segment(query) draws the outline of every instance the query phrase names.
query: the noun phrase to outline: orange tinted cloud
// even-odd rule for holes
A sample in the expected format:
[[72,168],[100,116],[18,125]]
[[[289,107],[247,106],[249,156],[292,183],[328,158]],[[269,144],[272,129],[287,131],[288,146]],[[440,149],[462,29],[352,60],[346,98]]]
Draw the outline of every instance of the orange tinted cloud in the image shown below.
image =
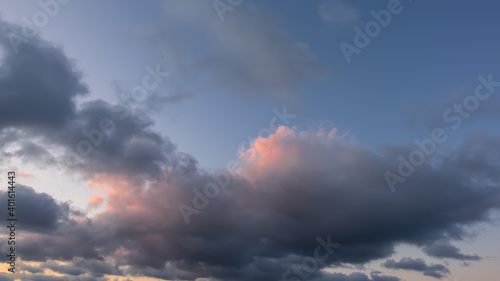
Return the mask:
[[21,170],[20,170],[16,172],[16,176],[21,177],[32,177],[34,176],[30,174]]
[[280,126],[275,133],[266,138],[260,137],[253,142],[250,147],[239,152],[239,158],[242,169],[239,171],[242,175],[251,181],[273,175],[286,176],[305,169],[312,168],[312,165],[319,165],[323,166],[328,165],[325,152],[333,151],[335,154],[335,147],[346,138],[346,134],[338,136],[336,128],[327,131],[323,129],[313,132],[306,131],[300,132],[296,132],[295,128],[291,128],[284,126]]
[[91,207],[97,207],[101,206],[104,201],[104,200],[101,196],[95,195],[89,199],[88,205]]

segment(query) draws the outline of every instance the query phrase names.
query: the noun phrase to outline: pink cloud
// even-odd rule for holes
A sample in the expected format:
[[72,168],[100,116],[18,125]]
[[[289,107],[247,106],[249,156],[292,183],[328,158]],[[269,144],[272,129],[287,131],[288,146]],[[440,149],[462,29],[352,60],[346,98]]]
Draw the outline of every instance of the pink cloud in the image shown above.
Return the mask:
[[267,178],[273,176],[287,177],[305,171],[313,169],[332,169],[334,160],[342,160],[348,162],[351,157],[350,152],[343,149],[337,149],[341,143],[345,142],[347,134],[339,135],[336,128],[329,130],[320,129],[316,131],[309,131],[297,132],[295,128],[291,128],[284,126],[280,126],[274,134],[266,138],[258,138],[253,142],[249,148],[244,149],[239,152],[239,158],[241,167],[240,174],[249,180],[253,182],[259,179]]
[[101,206],[104,202],[104,198],[100,197],[102,196],[94,195],[89,200],[88,205],[93,208]]

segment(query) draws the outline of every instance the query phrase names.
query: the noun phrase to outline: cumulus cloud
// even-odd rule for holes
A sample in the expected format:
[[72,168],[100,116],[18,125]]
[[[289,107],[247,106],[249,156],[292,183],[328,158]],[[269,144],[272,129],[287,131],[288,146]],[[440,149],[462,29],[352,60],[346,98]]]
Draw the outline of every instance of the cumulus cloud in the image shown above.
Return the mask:
[[[175,278],[190,280],[203,277],[213,277],[225,280],[276,280],[288,269],[298,264],[315,250],[316,238],[330,236],[331,240],[342,244],[326,262],[325,266],[341,263],[361,264],[392,255],[397,244],[403,241],[424,247],[428,242],[446,238],[462,239],[467,236],[462,227],[487,219],[488,212],[499,208],[499,186],[481,186],[460,175],[474,176],[475,171],[455,162],[466,149],[458,149],[453,156],[443,159],[441,166],[421,166],[408,185],[394,193],[388,192],[383,176],[384,168],[391,163],[392,155],[377,154],[357,145],[343,143],[338,135],[330,132],[299,132],[292,128],[280,127],[274,135],[258,140],[241,155],[242,167],[239,173],[232,175],[229,185],[197,216],[193,216],[189,225],[185,223],[177,207],[181,202],[190,204],[194,196],[193,187],[203,191],[203,186],[212,180],[211,175],[193,168],[163,170],[163,177],[150,181],[148,190],[140,188],[124,172],[121,176],[104,174],[96,176],[93,184],[107,190],[108,202],[106,211],[84,220],[67,222],[52,233],[27,235],[23,242],[30,250],[24,250],[23,256],[36,260],[57,259],[70,261],[76,258],[91,260],[108,260],[117,266],[131,266],[127,273],[148,275],[166,279]],[[423,272],[428,275],[437,277],[446,270],[428,265]],[[312,278],[327,278],[320,271]],[[355,276],[348,280],[371,280]],[[401,267],[407,260],[392,264]],[[483,163],[492,167],[496,163]],[[272,269],[265,264],[273,264]]]
[[81,72],[75,70],[74,63],[65,56],[62,49],[37,38],[33,38],[29,42],[20,44],[18,54],[13,50],[9,36],[10,32],[22,34],[21,28],[6,23],[0,20],[0,45],[3,50],[3,56],[0,68],[0,129],[16,126],[42,126],[51,128],[63,126],[67,120],[75,115],[76,108],[74,102],[75,98],[84,95],[88,92],[87,86],[81,80],[82,76]]
[[65,129],[46,137],[48,141],[58,143],[68,148],[64,160],[69,167],[83,171],[89,175],[96,173],[122,173],[127,172],[138,176],[151,177],[160,176],[161,166],[170,160],[175,161],[168,156],[175,151],[175,145],[168,140],[152,130],[153,121],[146,116],[136,114],[128,109],[118,106],[114,106],[102,100],[97,100],[83,104],[77,116]]

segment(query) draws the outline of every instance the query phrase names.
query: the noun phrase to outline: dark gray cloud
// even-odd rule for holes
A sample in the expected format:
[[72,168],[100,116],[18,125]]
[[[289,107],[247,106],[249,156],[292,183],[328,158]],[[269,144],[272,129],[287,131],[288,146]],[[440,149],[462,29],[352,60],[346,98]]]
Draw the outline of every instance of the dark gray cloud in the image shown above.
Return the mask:
[[0,20],[0,47],[3,51],[2,63],[0,67],[0,129],[15,126],[31,126],[60,127],[64,125],[66,121],[75,115],[75,109],[74,99],[87,93],[87,87],[81,80],[82,74],[76,71],[72,61],[65,56],[62,49],[35,37],[19,46],[19,52],[15,53],[8,36],[12,32],[22,35],[21,28],[6,23]]
[[22,271],[24,271],[35,274],[39,273],[43,273],[44,269],[39,267],[33,266],[27,264],[21,263],[19,266],[19,270]]
[[68,264],[64,264],[51,260],[43,263],[36,269],[49,269],[55,272],[68,275],[75,276],[90,275],[94,277],[104,277],[104,275],[121,275],[124,273],[117,269],[112,265],[104,261],[100,260],[90,260],[79,258],[73,260]]
[[[160,278],[193,280],[202,277],[213,277],[225,280],[276,280],[288,269],[300,265],[304,258],[312,256],[319,237],[341,244],[322,266],[346,263],[361,265],[376,259],[391,257],[399,243],[404,242],[427,248],[429,242],[449,238],[460,240],[468,237],[465,228],[475,223],[487,220],[489,212],[500,207],[499,186],[490,186],[491,178],[485,177],[482,171],[498,167],[498,162],[482,162],[481,157],[471,157],[485,154],[486,149],[493,158],[500,150],[482,146],[471,152],[468,144],[442,159],[439,166],[424,165],[400,188],[394,193],[389,192],[382,174],[386,167],[392,165],[392,153],[378,155],[364,148],[327,142],[319,145],[313,136],[286,135],[287,142],[273,148],[280,164],[286,160],[294,164],[277,166],[268,160],[260,173],[252,173],[254,161],[243,163],[243,175],[233,175],[229,184],[198,216],[192,216],[188,226],[178,211],[178,203],[191,204],[194,194],[192,188],[202,189],[211,179],[210,175],[187,165],[165,172],[161,179],[151,182],[148,191],[135,187],[116,187],[119,193],[109,198],[108,210],[83,222],[69,222],[61,226],[52,234],[34,236],[23,242],[30,250],[21,252],[26,258],[39,260],[52,259],[72,260],[78,257],[95,261],[113,257],[117,266],[131,265],[128,274],[143,274]],[[439,266],[420,264],[411,259],[392,263],[393,267],[415,268],[427,275],[440,278],[447,270]],[[477,170],[456,160],[462,158],[467,154],[485,169]],[[327,278],[319,272],[311,274],[310,278]],[[285,158],[278,157],[282,151],[287,153]],[[499,147],[498,140],[490,140]],[[397,152],[405,148],[393,147]]]
[[44,262],[37,266],[32,266],[25,263],[19,263],[17,273],[27,273],[36,274],[43,273],[46,268],[54,272],[65,275],[68,277],[80,277],[91,276],[95,278],[101,278],[107,275],[124,275],[123,271],[119,270],[111,264],[101,260],[92,260],[80,258],[76,258],[76,259],[62,263],[57,261],[51,260]]
[[54,261],[49,261],[43,264],[43,268],[49,269],[55,272],[62,273],[60,274],[65,274],[74,276],[78,276],[83,274],[87,272],[82,268],[69,265],[65,265],[58,263]]
[[[104,101],[97,100],[81,104],[77,110],[75,98],[86,94],[87,90],[80,72],[75,70],[74,63],[63,54],[62,49],[35,37],[20,45],[18,53],[14,52],[8,37],[11,31],[22,35],[20,28],[0,21],[0,45],[4,51],[3,63],[0,69],[0,137],[2,147],[14,143],[21,148],[10,153],[2,152],[5,157],[17,157],[23,160],[44,165],[54,165],[57,161],[62,162],[67,168],[80,170],[91,176],[95,173],[127,172],[142,177],[151,177],[158,176],[162,165],[169,161],[168,154],[176,149],[174,145],[151,129],[153,121],[146,115],[123,106],[114,106]],[[62,159],[55,159],[51,149],[55,147],[59,149],[63,148],[66,154]],[[182,99],[180,96],[172,99]],[[183,159],[188,160],[187,154]]]
[[391,259],[386,261],[381,265],[390,269],[398,269],[414,271],[422,272],[426,276],[430,276],[439,279],[441,279],[450,273],[449,269],[445,266],[441,264],[436,264],[428,265],[424,260],[419,258],[415,259],[406,257],[397,262]]
[[[16,202],[17,206],[16,211],[16,215],[19,221],[17,224],[25,231],[31,231],[41,233],[48,233],[57,229],[58,225],[64,221],[68,221],[71,216],[82,214],[77,211],[71,209],[69,204],[64,202],[58,202],[49,195],[45,193],[38,193],[32,188],[17,183],[15,191],[16,191]],[[7,191],[0,191],[0,201],[7,202],[8,198]],[[0,213],[2,218],[6,219],[8,215],[6,207],[4,211],[3,208]],[[5,232],[6,230],[2,228],[1,232]]]
[[481,260],[481,257],[474,255],[468,255],[461,253],[459,249],[448,241],[437,241],[423,248],[423,251],[430,256],[438,258],[444,258],[455,259],[465,261],[476,261]]
[[[61,169],[66,169],[78,171],[89,177],[99,173],[134,175],[138,178],[153,178],[161,176],[161,172],[165,165],[175,166],[182,162],[192,166],[196,166],[196,160],[186,154],[176,151],[176,146],[167,138],[152,130],[154,122],[142,111],[133,110],[123,105],[113,105],[101,100],[97,100],[81,104],[74,117],[68,120],[60,129],[37,127],[30,129],[20,127],[17,131],[6,129],[0,132],[0,138],[6,141],[2,145],[15,144],[20,148],[9,153],[3,152],[5,157],[16,157],[46,167],[56,165]],[[54,155],[54,149],[63,149],[63,154],[59,157]],[[32,138],[37,138],[36,142],[32,142]]]
[[55,164],[56,160],[52,154],[48,150],[42,146],[34,142],[29,140],[23,141],[17,141],[16,144],[22,147],[14,152],[10,157],[16,157],[20,159],[24,162],[29,162],[37,164],[40,166],[52,165]]
[[83,171],[91,175],[97,173],[128,173],[140,176],[151,177],[159,176],[163,165],[168,164],[169,161],[175,161],[175,157],[171,157],[176,148],[170,141],[151,129],[153,122],[149,117],[131,112],[126,108],[112,105],[104,101],[94,101],[83,104],[78,114],[78,118],[69,123],[68,127],[64,130],[47,137],[50,141],[62,144],[68,148],[64,161],[69,167]]
[[371,272],[370,277],[363,273],[356,272],[348,275],[341,273],[323,273],[324,276],[319,278],[311,279],[311,281],[401,281],[401,279],[393,276],[380,275],[380,272]]
[[381,273],[382,272],[375,271],[370,274],[373,281],[400,281],[401,279],[397,277],[384,275],[380,275]]

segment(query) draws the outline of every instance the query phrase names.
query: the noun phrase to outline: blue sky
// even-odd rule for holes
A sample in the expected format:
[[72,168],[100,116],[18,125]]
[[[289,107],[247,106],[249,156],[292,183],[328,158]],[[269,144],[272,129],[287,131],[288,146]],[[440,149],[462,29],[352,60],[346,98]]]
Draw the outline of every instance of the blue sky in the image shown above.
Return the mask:
[[[241,247],[272,264],[275,269],[291,265],[314,250],[314,237],[334,227],[333,222],[346,228],[345,233],[331,232],[347,250],[324,267],[330,274],[311,273],[310,280],[454,280],[462,280],[481,275],[481,280],[495,280],[498,247],[494,246],[498,230],[498,137],[499,90],[495,91],[500,75],[498,2],[492,1],[385,1],[337,0],[147,1],[16,1],[0,0],[2,80],[0,86],[4,112],[15,109],[20,118],[1,115],[2,169],[20,171],[24,192],[35,198],[46,192],[57,210],[67,202],[82,212],[70,213],[50,230],[31,229],[29,236],[39,253],[25,253],[26,262],[47,275],[66,272],[47,260],[54,260],[63,266],[79,268],[89,280],[124,280],[142,275],[163,280],[245,280],[261,276],[262,280],[276,280],[276,276],[241,257],[241,264],[232,264],[224,250],[216,258],[186,247],[165,246],[172,254],[158,254],[155,260],[130,258],[134,253],[119,253],[120,247],[102,246],[112,235],[87,246],[114,268],[101,277],[88,264],[95,262],[84,253],[44,255],[41,234],[65,230],[68,225],[91,221],[98,225],[134,220],[128,209],[120,213],[121,203],[138,207],[134,211],[159,214],[173,206],[182,226],[167,221],[151,241],[170,238],[173,230],[208,239],[213,233],[204,225],[216,221],[219,209],[235,207],[230,199],[239,198],[250,212],[222,218],[220,223]],[[208,208],[195,229],[184,225],[176,207],[190,197],[192,186],[199,186],[225,168],[230,160],[239,163],[239,171],[230,171],[235,189]],[[86,140],[81,131],[99,128],[95,121],[114,112],[118,103],[135,109],[115,125],[119,133],[104,133],[102,142],[74,168],[61,166],[68,149],[76,151],[80,142]],[[398,174],[398,154],[408,158],[416,148],[414,141],[432,138],[433,131],[442,127],[448,138],[410,175],[399,182],[394,196],[385,185],[384,170]],[[299,226],[312,231],[289,238],[278,237],[261,222],[253,222],[262,241],[275,241],[282,251],[256,244],[253,236],[238,235],[233,220],[257,216],[260,207],[269,212],[261,215],[284,229],[290,226],[278,218],[292,216]],[[402,233],[358,240],[354,238],[375,235],[369,220],[386,226],[385,210],[371,218],[367,213],[386,206],[401,208],[393,226]],[[374,23],[373,12],[392,16],[365,48],[356,45],[357,32]],[[12,33],[25,36],[26,18],[32,25],[46,4],[53,13],[33,37],[18,45],[12,43]],[[442,115],[467,99],[479,102],[477,108],[460,117],[458,112],[447,114],[463,121],[455,131]],[[340,195],[360,203],[359,209],[326,207],[318,197]],[[321,206],[331,211],[346,212],[346,217],[367,222],[359,226],[322,215]],[[140,101],[134,102],[134,89],[144,86],[145,79],[155,84]],[[348,59],[341,49],[342,42],[358,48]],[[40,280],[37,271],[25,270],[21,280]],[[158,196],[173,198],[147,206],[144,200]],[[81,226],[78,233],[99,233],[108,231]],[[150,243],[134,245],[139,253],[150,251]],[[492,95],[484,99],[475,98],[478,87]],[[211,244],[200,238],[207,248],[226,248],[226,243]],[[259,273],[247,271],[235,272],[237,266],[260,269]],[[306,217],[313,213],[319,216],[308,229]],[[413,227],[401,222],[421,215]],[[167,75],[151,78],[151,68]],[[294,116],[284,121],[278,117],[285,111]],[[135,200],[136,185],[146,189]],[[54,239],[52,247],[57,250],[65,245]],[[278,205],[288,200],[296,209]],[[451,195],[447,188],[458,188],[457,195]],[[310,201],[296,203],[301,194]],[[402,203],[384,202],[392,196]],[[208,266],[203,270],[194,266],[200,263]],[[162,224],[152,217],[150,224]],[[377,189],[384,187],[387,198]],[[356,191],[361,198],[349,197]],[[436,187],[435,195],[426,191]],[[484,79],[494,81],[487,87]]]
[[[321,19],[319,11],[323,2],[279,1],[256,1],[244,4],[265,7],[292,40],[305,43],[327,73],[320,77],[304,81],[293,98],[262,97],[257,100],[251,97],[232,99],[233,93],[215,88],[211,89],[201,88],[195,80],[187,83],[196,97],[172,108],[159,117],[167,121],[160,125],[171,138],[180,138],[177,143],[196,156],[202,164],[211,167],[223,166],[244,139],[254,137],[272,115],[272,108],[286,106],[298,114],[293,126],[307,127],[309,122],[330,122],[341,130],[353,132],[361,142],[371,146],[386,142],[399,143],[425,136],[426,132],[410,127],[409,123],[419,123],[422,102],[433,103],[444,99],[465,88],[473,86],[478,75],[495,72],[499,58],[495,53],[500,43],[494,35],[498,22],[493,5],[487,1],[475,3],[440,2],[439,4],[402,1],[403,12],[393,15],[390,24],[358,55],[354,54],[351,63],[347,63],[339,47],[340,42],[353,43],[354,32],[351,24],[367,22],[373,19],[369,11],[386,9],[387,1],[376,3],[353,1],[348,4],[358,11],[357,19],[340,27]],[[84,58],[76,61],[83,70],[94,95],[114,101],[111,81],[126,81],[135,86],[144,75],[145,66],[161,63],[168,68],[169,61],[152,51],[132,35],[136,30],[155,28],[172,22],[165,14],[159,2],[152,2],[147,5],[127,1],[118,6],[110,2],[103,3],[95,1],[74,1],[60,8],[62,13],[53,18],[40,32],[48,38],[63,45],[68,54]],[[15,21],[40,9],[38,5],[28,2],[5,5],[4,18]],[[218,155],[206,155],[192,139],[211,138],[221,130],[233,132],[212,142]],[[241,9],[225,13],[225,19],[217,24],[228,26]],[[194,44],[200,43],[200,52],[204,52],[201,38],[193,37]],[[197,127],[190,132],[181,132],[178,128]],[[165,89],[176,81],[165,81]],[[236,112],[251,118],[238,118]],[[170,80],[180,79],[173,72]],[[211,110],[212,106],[218,108],[217,115]],[[222,100],[227,110],[223,110]]]

